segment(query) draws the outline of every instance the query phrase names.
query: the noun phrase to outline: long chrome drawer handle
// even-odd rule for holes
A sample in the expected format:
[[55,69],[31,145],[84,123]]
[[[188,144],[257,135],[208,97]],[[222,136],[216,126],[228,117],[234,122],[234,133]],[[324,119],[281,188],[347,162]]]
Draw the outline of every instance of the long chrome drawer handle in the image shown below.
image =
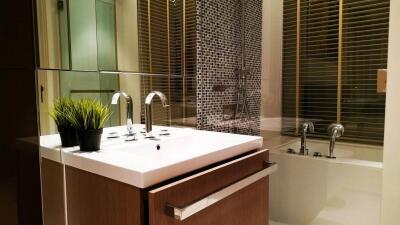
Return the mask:
[[167,211],[172,211],[174,216],[176,220],[182,221],[195,214],[220,201],[237,192],[246,187],[267,176],[275,172],[278,168],[277,163],[273,162],[266,161],[266,168],[233,184],[198,201],[187,206],[183,208],[179,208],[170,205],[166,206],[170,209]]

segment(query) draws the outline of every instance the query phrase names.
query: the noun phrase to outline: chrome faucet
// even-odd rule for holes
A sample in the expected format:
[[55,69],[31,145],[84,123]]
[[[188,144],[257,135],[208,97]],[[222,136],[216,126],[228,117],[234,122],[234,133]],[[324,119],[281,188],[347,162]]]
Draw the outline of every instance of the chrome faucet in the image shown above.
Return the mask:
[[338,139],[344,134],[344,126],[341,124],[334,124],[336,123],[332,124],[328,127],[328,132],[331,138],[330,143],[329,152],[329,156],[328,154],[327,158],[335,158],[333,155],[333,153],[336,141]]
[[167,99],[165,95],[162,92],[158,91],[151,91],[147,96],[145,100],[145,123],[146,133],[150,133],[152,130],[152,103],[154,96],[156,96],[157,95],[160,99],[163,107],[169,107],[169,105],[167,105]]
[[307,121],[303,123],[302,128],[301,145],[299,154],[302,155],[307,155],[309,154],[306,143],[307,136],[307,132],[313,133],[314,131],[314,124],[311,122],[309,121]]
[[118,104],[118,100],[120,99],[120,96],[122,96],[126,99],[127,107],[127,127],[128,135],[130,136],[134,135],[133,126],[133,104],[132,97],[126,93],[122,91],[117,91],[119,92],[115,92],[112,98],[112,100],[111,104],[115,105]]

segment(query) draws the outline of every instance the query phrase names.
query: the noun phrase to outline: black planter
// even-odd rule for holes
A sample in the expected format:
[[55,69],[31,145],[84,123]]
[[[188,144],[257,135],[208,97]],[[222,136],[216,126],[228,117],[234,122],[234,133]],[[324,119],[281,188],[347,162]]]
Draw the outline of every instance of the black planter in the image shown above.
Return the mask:
[[103,129],[99,129],[97,130],[79,130],[78,133],[80,150],[89,152],[92,151],[96,151],[100,150],[101,137],[103,132]]
[[77,146],[79,145],[78,134],[76,129],[72,127],[66,127],[58,126],[58,131],[60,135],[62,146],[63,147],[72,147]]

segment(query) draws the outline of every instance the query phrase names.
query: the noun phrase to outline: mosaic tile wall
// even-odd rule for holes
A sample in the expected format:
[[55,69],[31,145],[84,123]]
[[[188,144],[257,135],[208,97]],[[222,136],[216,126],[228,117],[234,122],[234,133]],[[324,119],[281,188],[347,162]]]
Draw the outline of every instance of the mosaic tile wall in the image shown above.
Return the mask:
[[[229,0],[211,1],[197,0],[197,125],[198,129],[245,134],[259,135],[260,131],[261,80],[261,46],[262,24],[262,0],[246,0],[242,7],[242,0]],[[237,102],[237,91],[236,86],[239,80],[233,71],[241,68],[242,54],[241,40],[242,40],[242,8],[244,6],[245,17],[245,27],[246,63],[251,75],[248,79],[248,104],[250,118],[247,120],[226,119],[226,109],[233,105]],[[225,88],[219,89],[215,87],[223,87]]]

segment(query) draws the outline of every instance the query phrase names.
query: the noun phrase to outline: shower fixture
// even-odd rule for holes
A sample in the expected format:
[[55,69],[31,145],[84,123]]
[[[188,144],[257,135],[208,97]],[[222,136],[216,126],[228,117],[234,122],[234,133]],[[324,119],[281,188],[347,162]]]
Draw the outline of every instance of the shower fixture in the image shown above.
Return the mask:
[[[250,118],[248,102],[248,79],[251,75],[250,69],[246,65],[246,42],[245,37],[246,39],[245,32],[245,0],[241,0],[242,5],[241,26],[241,49],[242,53],[241,60],[241,68],[237,68],[234,72],[237,78],[236,93],[237,93],[236,100],[235,119],[237,123],[243,122],[247,122]],[[251,130],[250,129],[249,123],[247,129],[247,131]]]
[[234,72],[238,80],[236,88],[237,96],[235,115],[236,115],[236,119],[242,120],[249,119],[248,103],[247,92],[248,83],[247,80],[250,73],[249,69],[244,67],[244,69],[242,66],[242,69],[236,69]]

